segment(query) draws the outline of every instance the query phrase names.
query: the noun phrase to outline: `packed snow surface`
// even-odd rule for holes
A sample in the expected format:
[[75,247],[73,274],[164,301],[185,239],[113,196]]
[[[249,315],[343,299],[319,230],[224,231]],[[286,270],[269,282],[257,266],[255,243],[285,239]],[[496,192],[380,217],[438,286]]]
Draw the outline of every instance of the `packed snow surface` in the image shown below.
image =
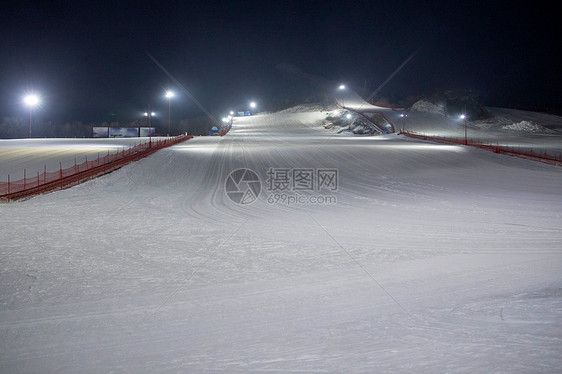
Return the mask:
[[[200,137],[160,151],[147,158],[82,185],[19,202],[1,204],[0,259],[0,373],[144,373],[167,372],[214,373],[312,372],[331,373],[439,373],[533,373],[558,372],[562,362],[562,168],[465,147],[420,142],[395,135],[360,137],[340,137],[318,126],[325,113],[286,113],[237,118],[228,136]],[[237,205],[227,193],[231,172],[243,168],[250,170],[239,183],[240,190],[260,193],[255,201]],[[321,173],[338,179],[307,179],[301,177]]]

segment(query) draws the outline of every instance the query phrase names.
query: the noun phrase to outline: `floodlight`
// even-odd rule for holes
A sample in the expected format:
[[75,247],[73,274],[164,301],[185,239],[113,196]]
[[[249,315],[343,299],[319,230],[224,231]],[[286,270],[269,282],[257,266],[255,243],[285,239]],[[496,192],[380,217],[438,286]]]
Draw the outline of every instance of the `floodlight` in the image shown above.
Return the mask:
[[36,105],[39,103],[39,99],[37,95],[31,94],[24,97],[24,101],[27,105],[31,107]]

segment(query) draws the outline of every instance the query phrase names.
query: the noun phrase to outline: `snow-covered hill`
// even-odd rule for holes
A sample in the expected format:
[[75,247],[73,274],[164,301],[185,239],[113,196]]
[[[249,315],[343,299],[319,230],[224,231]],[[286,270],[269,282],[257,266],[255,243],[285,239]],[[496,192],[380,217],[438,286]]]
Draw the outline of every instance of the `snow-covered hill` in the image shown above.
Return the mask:
[[[498,108],[485,108],[489,114],[489,118],[478,120],[469,120],[471,127],[491,132],[505,131],[505,133],[513,132],[525,132],[539,134],[553,134],[562,135],[562,117],[543,113],[524,111],[514,109]],[[435,114],[443,116],[455,117],[455,115],[448,115],[446,107],[441,103],[435,103],[425,100],[418,100],[408,111],[414,113],[418,112]]]
[[[499,372],[557,372],[561,365],[560,342],[562,335],[562,168],[469,148],[416,141],[395,134],[370,137],[338,136],[319,125],[328,114],[316,111],[284,113],[237,118],[227,137],[197,137],[82,185],[16,203],[0,204],[2,227],[0,231],[0,373],[146,372],[322,372],[326,373]],[[429,126],[432,112],[409,116],[406,126]],[[245,193],[247,204],[237,204],[235,188]],[[527,133],[514,131],[520,141]]]

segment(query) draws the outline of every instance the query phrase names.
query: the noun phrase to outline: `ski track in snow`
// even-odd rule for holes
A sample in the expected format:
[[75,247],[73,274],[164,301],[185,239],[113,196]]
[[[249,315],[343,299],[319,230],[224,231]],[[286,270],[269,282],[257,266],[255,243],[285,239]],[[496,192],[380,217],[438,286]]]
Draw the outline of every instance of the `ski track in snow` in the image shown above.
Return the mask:
[[[278,113],[237,119],[226,137],[201,137],[173,146],[107,175],[63,191],[58,191],[20,202],[0,205],[2,228],[0,232],[0,373],[147,372],[323,373],[432,372],[488,373],[557,372],[562,363],[562,172],[560,168],[470,148],[421,142],[393,135],[362,138],[335,136],[320,128],[321,113]],[[267,175],[268,168],[337,168],[339,181],[338,191],[325,192],[338,198],[336,204],[268,204]],[[259,175],[263,188],[258,200],[248,205],[235,205],[225,193],[225,181],[231,170],[248,167]]]

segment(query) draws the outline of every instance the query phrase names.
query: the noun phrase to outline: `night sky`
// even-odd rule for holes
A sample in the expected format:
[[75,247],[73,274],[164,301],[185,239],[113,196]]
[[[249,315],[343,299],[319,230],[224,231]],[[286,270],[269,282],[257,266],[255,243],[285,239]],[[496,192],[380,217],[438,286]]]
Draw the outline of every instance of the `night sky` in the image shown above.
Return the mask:
[[176,119],[204,115],[201,111],[146,54],[151,54],[210,111],[218,116],[230,109],[242,109],[252,99],[265,109],[278,106],[290,98],[305,98],[319,91],[313,84],[278,67],[288,66],[335,83],[343,82],[357,90],[364,88],[373,92],[414,50],[419,52],[381,91],[379,95],[395,100],[439,89],[475,90],[490,105],[558,110],[561,104],[559,41],[556,36],[560,27],[555,22],[556,11],[537,2],[527,6],[508,2],[342,1],[93,1],[19,1],[3,0],[0,6],[0,117],[25,116],[27,112],[21,98],[26,92],[35,91],[42,97],[42,105],[37,111],[42,118],[59,120],[105,121],[109,119],[128,120],[141,116],[149,102],[155,111],[167,114],[167,102],[163,95],[167,88],[173,88],[178,95],[172,102],[172,116]]

